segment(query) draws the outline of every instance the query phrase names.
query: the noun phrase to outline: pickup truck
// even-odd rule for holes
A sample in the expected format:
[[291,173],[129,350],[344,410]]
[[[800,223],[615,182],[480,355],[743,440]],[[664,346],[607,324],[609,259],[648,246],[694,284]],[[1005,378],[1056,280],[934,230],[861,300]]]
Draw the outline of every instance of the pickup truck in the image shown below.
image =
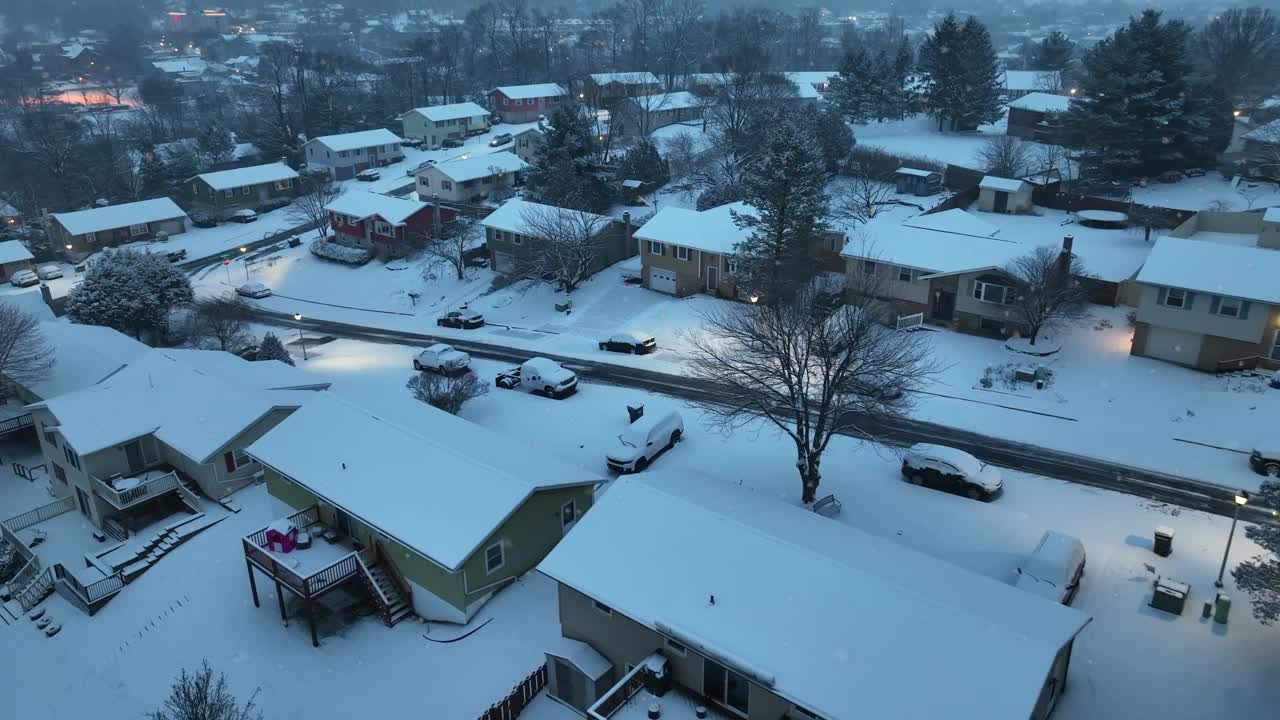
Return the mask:
[[560,399],[576,392],[577,384],[576,374],[548,358],[535,357],[516,367],[498,374],[494,384],[500,388],[511,389],[522,388],[531,393],[544,395],[551,398]]
[[430,371],[445,375],[462,375],[470,370],[470,354],[457,350],[451,345],[439,343],[426,348],[413,359],[413,369],[420,371]]

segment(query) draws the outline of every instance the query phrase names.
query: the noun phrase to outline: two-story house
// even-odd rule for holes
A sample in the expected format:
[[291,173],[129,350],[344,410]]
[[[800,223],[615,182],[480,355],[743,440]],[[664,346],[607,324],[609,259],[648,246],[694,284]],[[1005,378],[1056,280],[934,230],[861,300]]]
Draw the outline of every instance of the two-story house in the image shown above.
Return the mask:
[[299,190],[298,173],[283,162],[279,162],[200,174],[186,181],[190,205],[208,210],[220,216],[228,216],[241,209],[254,209],[273,202],[286,202],[293,198]]
[[629,213],[624,213],[622,221],[605,216],[526,201],[520,198],[512,198],[482,220],[491,267],[498,272],[508,274],[521,273],[525,260],[545,248],[545,243],[554,242],[571,243],[581,248],[588,248],[593,257],[592,273],[636,254]]
[[430,148],[438,148],[445,139],[461,139],[473,132],[483,132],[489,128],[490,111],[472,102],[465,102],[444,105],[416,108],[400,115],[403,137],[424,141]]
[[187,215],[168,197],[50,215],[46,227],[52,246],[77,254],[127,242],[150,239],[162,232],[170,236],[187,232]]
[[[430,621],[465,623],[496,593],[536,566],[592,506],[598,475],[420,402],[407,396],[361,400],[362,406],[328,393],[311,401],[250,446],[247,454],[265,466],[265,479],[276,521],[243,539],[255,604],[258,600],[255,570],[308,603],[344,582],[360,578],[389,626],[411,613]],[[285,553],[270,546],[268,530],[309,532],[312,546]]]
[[561,85],[554,83],[496,87],[488,93],[489,106],[496,113],[504,123],[523,123],[536,121],[541,116],[550,116],[569,95]]
[[402,139],[383,127],[377,129],[318,137],[305,142],[303,150],[308,169],[326,171],[339,180],[349,179],[366,169],[379,167],[403,160]]
[[546,649],[549,694],[589,717],[645,717],[646,708],[659,705],[661,717],[695,717],[680,707],[707,707],[698,717],[764,720],[981,717],[985,720],[1045,720],[1066,690],[1074,639],[1092,619],[1084,613],[772,497],[711,478],[648,472],[618,480],[538,568],[559,584],[559,618],[563,640]]
[[640,71],[638,72],[613,72],[589,74],[582,82],[582,93],[591,105],[598,108],[612,106],[622,99],[655,93],[661,89],[662,83],[652,72]]
[[423,202],[366,191],[351,190],[344,193],[324,207],[329,212],[335,243],[372,250],[375,256],[385,259],[403,257],[411,247],[421,246],[425,239],[436,235],[440,224],[452,221],[455,215],[454,211]]
[[416,181],[418,197],[461,203],[478,203],[494,198],[509,197],[515,187],[521,183],[523,173],[528,167],[528,163],[512,152],[497,152],[471,156],[464,159],[451,160],[422,168],[418,171]]

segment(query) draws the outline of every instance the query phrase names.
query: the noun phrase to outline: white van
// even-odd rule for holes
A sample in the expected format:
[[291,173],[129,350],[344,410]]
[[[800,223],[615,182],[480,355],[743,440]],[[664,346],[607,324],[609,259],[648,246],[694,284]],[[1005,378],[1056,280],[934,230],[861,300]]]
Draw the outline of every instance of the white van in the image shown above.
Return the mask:
[[624,473],[643,471],[656,456],[673,447],[680,441],[683,433],[683,422],[679,413],[673,410],[669,410],[643,415],[628,426],[618,437],[618,445],[607,453],[606,458],[608,467],[615,472]]

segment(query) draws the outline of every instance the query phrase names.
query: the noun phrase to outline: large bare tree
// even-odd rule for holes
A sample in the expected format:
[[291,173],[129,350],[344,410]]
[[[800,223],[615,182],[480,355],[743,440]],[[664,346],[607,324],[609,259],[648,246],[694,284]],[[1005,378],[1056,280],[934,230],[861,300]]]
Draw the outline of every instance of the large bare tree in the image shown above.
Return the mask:
[[525,248],[516,258],[515,270],[517,275],[523,278],[550,282],[566,293],[570,293],[598,269],[604,257],[608,241],[609,219],[599,215],[549,206],[531,204],[521,212]]
[[46,377],[55,363],[53,348],[46,341],[35,316],[10,302],[0,302],[0,376],[8,380],[26,385]]
[[326,207],[343,193],[343,189],[333,181],[332,177],[324,173],[310,173],[300,177],[301,191],[286,212],[289,219],[300,224],[317,224],[316,229],[320,238],[325,237],[330,226],[330,214]]
[[830,211],[833,216],[855,225],[865,224],[887,208],[897,204],[895,197],[895,188],[889,176],[880,174],[868,169],[858,169],[847,178],[838,182],[831,190]]
[[171,687],[170,695],[166,698],[162,709],[152,712],[148,717],[154,720],[261,720],[262,714],[257,708],[255,702],[258,692],[257,688],[242,705],[232,694],[225,675],[220,673],[216,677],[206,659],[197,671],[190,673],[184,668]]
[[190,337],[193,345],[200,348],[236,352],[250,345],[252,341],[250,325],[250,309],[247,303],[233,292],[223,295],[200,300],[192,308]]
[[795,464],[802,486],[802,502],[814,502],[821,480],[821,460],[833,437],[844,434],[857,438],[873,438],[879,420],[899,415],[910,408],[913,392],[939,370],[930,357],[930,347],[923,334],[898,331],[881,323],[886,308],[875,297],[883,294],[874,276],[861,275],[846,304],[830,305],[831,293],[841,289],[820,281],[809,283],[789,298],[773,304],[722,304],[704,312],[698,330],[685,333],[690,375],[721,387],[718,399],[701,405],[707,419],[727,433],[765,419],[794,442]]
[[1010,261],[1003,271],[1017,283],[1015,300],[1009,308],[1029,329],[1029,342],[1033,346],[1041,332],[1061,325],[1079,322],[1088,316],[1089,292],[1082,280],[1088,276],[1079,258],[1065,250],[1056,250],[1047,246],[1040,246],[1029,252]]
[[1006,135],[998,135],[988,138],[976,152],[977,157],[984,171],[991,175],[1007,178],[1020,179],[1029,172],[1031,159],[1027,144],[1017,137]]
[[442,224],[432,233],[424,233],[421,237],[425,252],[432,261],[432,265],[441,264],[448,265],[455,273],[457,279],[464,280],[466,265],[466,252],[479,238],[479,227],[474,218],[468,216],[458,215],[454,220]]

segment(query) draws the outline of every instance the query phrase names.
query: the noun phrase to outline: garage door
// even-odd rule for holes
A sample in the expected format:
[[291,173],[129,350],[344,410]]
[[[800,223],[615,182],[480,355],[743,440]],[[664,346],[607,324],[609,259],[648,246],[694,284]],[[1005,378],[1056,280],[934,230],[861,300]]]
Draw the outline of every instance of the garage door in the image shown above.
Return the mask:
[[672,271],[654,268],[650,268],[649,273],[649,287],[654,290],[674,295],[676,292],[676,274]]
[[514,271],[514,264],[512,255],[508,253],[494,252],[494,268],[497,272],[510,273]]
[[1151,327],[1148,334],[1145,353],[1147,356],[1186,365],[1196,365],[1199,358],[1203,338],[1202,334],[1157,327]]

